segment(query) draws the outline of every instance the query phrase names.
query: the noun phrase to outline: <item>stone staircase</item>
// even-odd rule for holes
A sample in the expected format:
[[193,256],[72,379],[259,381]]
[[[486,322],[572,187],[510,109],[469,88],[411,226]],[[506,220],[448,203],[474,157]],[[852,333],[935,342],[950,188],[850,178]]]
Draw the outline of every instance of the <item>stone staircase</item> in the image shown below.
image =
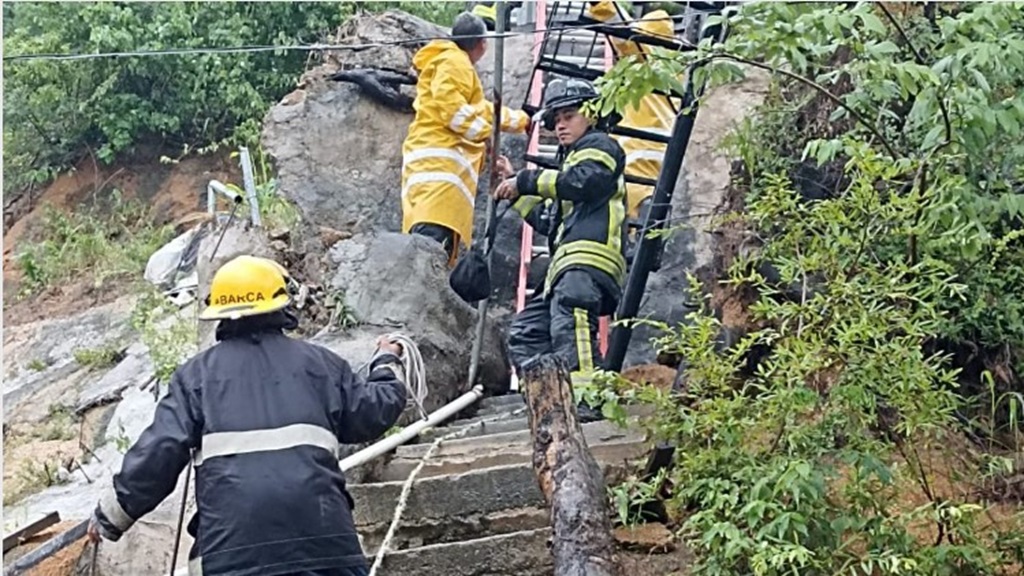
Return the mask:
[[[366,470],[354,470],[353,479],[362,476],[363,482],[348,487],[356,503],[354,514],[364,549],[371,563],[389,528],[405,482],[436,438],[461,430],[463,437],[442,442],[417,475],[399,525],[380,570],[378,576],[549,576],[553,573],[548,541],[550,535],[548,511],[532,468],[532,443],[522,398],[518,394],[483,399],[473,414],[422,434],[416,442],[399,447],[390,457],[365,465]],[[609,486],[620,480],[642,460],[650,447],[641,433],[601,421],[582,425],[588,446],[600,464]],[[658,567],[651,575],[670,575],[672,568]],[[644,576],[642,572],[631,572],[631,576]]]

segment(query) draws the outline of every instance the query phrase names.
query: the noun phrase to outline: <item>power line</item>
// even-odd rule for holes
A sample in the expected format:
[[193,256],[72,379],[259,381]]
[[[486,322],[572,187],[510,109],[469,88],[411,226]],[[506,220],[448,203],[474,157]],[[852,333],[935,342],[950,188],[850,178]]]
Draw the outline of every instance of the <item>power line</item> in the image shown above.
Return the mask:
[[[88,60],[106,58],[201,55],[206,54],[232,54],[286,51],[351,51],[356,52],[368,49],[426,43],[433,40],[452,40],[477,37],[443,35],[382,42],[351,44],[325,44],[321,43],[286,45],[257,45],[229,47],[176,48],[172,49],[60,54],[54,53],[20,54],[2,57],[4,62]],[[482,37],[486,39],[506,38],[518,36],[531,36],[537,33],[543,34],[604,28],[630,29],[630,23],[618,23],[610,24],[601,22],[593,24],[551,27],[539,30],[512,31],[501,34],[488,34]],[[673,21],[684,18],[683,16],[670,16],[667,20]]]

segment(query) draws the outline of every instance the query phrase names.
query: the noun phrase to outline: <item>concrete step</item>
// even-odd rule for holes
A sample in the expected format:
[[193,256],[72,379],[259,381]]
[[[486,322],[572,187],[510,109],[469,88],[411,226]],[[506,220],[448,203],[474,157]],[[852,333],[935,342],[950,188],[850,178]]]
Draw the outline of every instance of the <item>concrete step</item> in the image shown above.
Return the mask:
[[[408,525],[402,524],[395,533],[389,545],[389,550],[396,551],[502,535],[528,530],[547,528],[550,524],[550,512],[546,507],[538,506],[519,509],[457,516],[441,522],[414,522]],[[387,526],[380,529],[360,532],[360,539],[363,549],[368,556],[376,554],[387,531]]]
[[503,406],[513,406],[518,407],[524,404],[521,394],[515,393],[517,394],[509,394],[498,396],[493,396],[482,399],[479,405],[482,410]]
[[500,415],[480,416],[469,419],[455,421],[445,426],[429,429],[421,433],[418,437],[416,444],[430,444],[438,438],[459,430],[468,429],[463,437],[476,437],[491,434],[528,429],[527,419],[524,413],[519,414],[498,420],[490,421]]
[[542,528],[451,543],[434,544],[390,553],[385,556],[379,575],[386,576],[551,576],[553,570],[552,559],[546,543],[550,537],[550,529]]
[[525,402],[520,394],[504,396],[501,398],[510,398],[510,400],[506,400],[501,403],[492,403],[486,404],[482,402],[478,407],[478,410],[474,413],[474,417],[492,416],[506,413],[510,413],[525,406]]
[[[483,467],[504,466],[516,464],[530,464],[532,460],[532,443],[529,430],[516,431],[462,439],[442,443],[421,470],[418,477],[425,478],[450,474],[459,474]],[[623,429],[611,423],[602,421],[582,425],[587,444],[598,461],[620,464],[643,457],[649,448],[642,433]],[[429,448],[427,444],[400,446],[395,455],[373,478],[378,482],[404,481],[419,464],[420,460]]]
[[[423,527],[443,532],[461,522],[460,518],[489,517],[500,512],[545,507],[545,502],[538,486],[532,464],[528,462],[516,464],[473,469],[465,473],[428,477],[414,483],[403,510],[399,532],[422,538]],[[386,532],[392,520],[404,484],[404,480],[398,481],[358,484],[349,485],[349,491],[355,501],[354,518],[360,534],[368,541],[379,540]],[[598,462],[607,483],[612,484],[630,468],[625,460],[611,461],[599,457]]]

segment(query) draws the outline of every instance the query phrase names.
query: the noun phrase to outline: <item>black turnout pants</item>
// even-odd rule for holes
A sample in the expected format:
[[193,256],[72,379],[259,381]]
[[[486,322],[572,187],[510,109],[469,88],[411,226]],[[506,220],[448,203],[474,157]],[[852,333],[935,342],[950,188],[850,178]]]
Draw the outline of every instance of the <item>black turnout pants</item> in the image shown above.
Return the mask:
[[450,263],[454,261],[456,254],[457,245],[455,232],[449,228],[437,224],[429,223],[418,223],[411,227],[409,233],[423,236],[432,239],[441,244],[449,258]]
[[601,362],[598,341],[598,321],[600,316],[612,313],[617,305],[618,294],[609,290],[597,270],[573,269],[563,273],[558,279],[547,297],[538,292],[515,317],[509,330],[508,345],[510,359],[516,370],[520,371],[540,355],[555,354],[563,359],[571,373],[572,383],[576,385],[589,382],[594,368]]

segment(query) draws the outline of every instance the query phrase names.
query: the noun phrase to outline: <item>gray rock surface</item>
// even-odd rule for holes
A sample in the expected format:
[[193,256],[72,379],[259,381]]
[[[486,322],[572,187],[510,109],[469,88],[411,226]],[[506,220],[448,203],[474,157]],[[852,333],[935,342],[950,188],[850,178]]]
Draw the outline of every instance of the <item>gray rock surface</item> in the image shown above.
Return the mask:
[[76,412],[82,412],[94,406],[120,400],[121,394],[124,390],[132,387],[141,388],[148,384],[155,376],[154,366],[146,345],[139,340],[130,345],[126,351],[125,358],[99,379],[85,387],[80,393],[76,406]]
[[[374,351],[376,337],[383,333],[400,332],[410,336],[417,344],[423,356],[430,394],[424,403],[428,410],[437,408],[465,392],[477,315],[475,310],[464,303],[449,287],[443,250],[435,243],[423,237],[384,232],[374,235],[359,235],[335,244],[328,256],[337,268],[330,282],[331,289],[343,293],[345,305],[360,327],[344,331],[322,333],[313,340],[337,352],[358,368]],[[482,350],[478,381],[490,390],[506,390],[509,380],[509,369],[503,354],[500,334],[489,321]]]
[[79,365],[74,358],[76,351],[125,346],[134,338],[129,320],[134,298],[129,296],[72,316],[4,327],[4,357],[3,406],[5,423],[20,422],[37,422],[47,418],[53,405],[77,406],[80,392],[101,380],[106,372]]

